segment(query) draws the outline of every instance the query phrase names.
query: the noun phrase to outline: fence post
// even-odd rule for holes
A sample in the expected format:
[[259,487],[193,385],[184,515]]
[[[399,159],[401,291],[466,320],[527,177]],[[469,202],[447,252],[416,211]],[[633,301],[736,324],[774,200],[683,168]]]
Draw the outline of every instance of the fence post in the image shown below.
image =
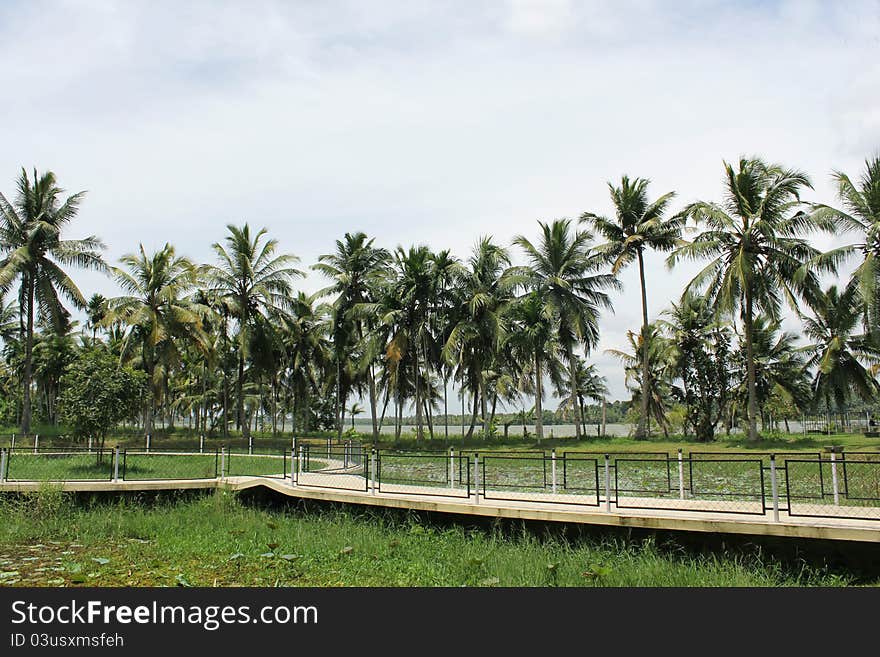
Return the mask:
[[220,456],[220,466],[219,479],[223,480],[225,475],[226,461],[226,447],[221,445]]
[[291,485],[296,485],[296,479],[297,481],[296,473],[297,461],[295,448],[292,448],[290,452],[290,465],[291,469],[290,476]]
[[556,453],[554,448],[551,452],[551,469],[552,493],[555,494],[557,493],[557,472]]
[[6,476],[7,464],[7,448],[0,448],[0,482],[5,482],[7,478]]
[[88,448],[89,452],[91,452],[93,448],[93,436],[90,435],[88,441]]
[[119,447],[115,445],[113,456],[113,482],[119,482]]
[[146,451],[149,452],[151,447],[151,433],[146,434]]
[[771,488],[773,503],[773,515],[774,521],[779,522],[779,501],[776,464],[775,454],[770,454],[770,461]]
[[248,454],[251,455],[253,454],[253,436],[250,432],[248,438]]
[[[377,450],[373,449],[372,448],[370,458],[370,494],[375,496],[376,492],[376,478],[377,454]],[[328,455],[329,453],[329,446],[328,448]]]
[[678,466],[679,488],[679,497],[682,501],[685,497],[684,492],[683,461],[682,448],[678,448]]
[[303,472],[305,468],[305,463],[304,448],[302,445],[298,445],[298,451],[299,461],[297,483],[299,478],[299,473]]
[[610,458],[608,454],[605,454],[605,461],[604,465],[605,473],[605,488],[606,508],[606,512],[610,513],[611,509],[610,491],[611,487],[610,472]]
[[449,452],[449,459],[448,464],[449,472],[448,481],[451,489],[454,489],[455,487],[454,448],[450,447]]
[[478,454],[474,454],[474,470],[475,492],[475,504],[479,504],[480,486],[480,474],[479,467],[480,463]]
[[204,435],[200,433],[200,440],[199,449],[200,453],[204,453]]
[[15,445],[15,440],[16,436],[14,432],[11,437],[11,442],[10,449],[14,449]]
[[328,438],[326,443],[327,451],[327,459],[329,460],[331,456],[331,445],[332,439]]
[[833,446],[830,455],[832,478],[833,493],[835,506],[839,506],[839,497],[838,480],[835,448]]
[[34,454],[38,454],[39,438],[39,434],[35,434],[34,439]]

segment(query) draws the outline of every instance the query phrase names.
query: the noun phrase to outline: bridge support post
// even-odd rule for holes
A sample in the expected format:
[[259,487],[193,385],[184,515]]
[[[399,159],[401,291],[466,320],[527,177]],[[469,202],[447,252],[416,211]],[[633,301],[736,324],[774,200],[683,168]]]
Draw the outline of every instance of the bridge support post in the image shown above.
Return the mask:
[[679,497],[682,501],[685,497],[684,492],[683,461],[683,457],[682,450],[680,447],[678,450],[678,466],[679,488]]
[[481,482],[480,469],[480,459],[478,454],[474,454],[474,479],[475,485],[474,496],[475,504],[480,504],[480,486]]
[[608,454],[605,454],[604,459],[605,488],[606,512],[611,513],[611,496],[610,498],[611,491],[610,462],[610,458]]
[[450,487],[454,490],[456,485],[455,472],[455,453],[454,448],[450,448],[449,459],[449,477]]
[[774,521],[779,522],[779,500],[775,454],[771,454],[770,459],[770,466],[771,486],[773,510],[773,515]]
[[831,468],[834,504],[835,506],[839,506],[839,495],[838,478],[835,448],[832,448],[830,455]]

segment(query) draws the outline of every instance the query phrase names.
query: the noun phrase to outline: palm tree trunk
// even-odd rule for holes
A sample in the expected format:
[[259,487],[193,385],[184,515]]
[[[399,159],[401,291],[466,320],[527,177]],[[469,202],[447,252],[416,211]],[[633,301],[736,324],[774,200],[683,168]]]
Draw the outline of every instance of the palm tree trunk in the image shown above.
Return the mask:
[[448,380],[446,376],[444,376],[444,424],[445,440],[448,441],[449,435],[448,400]]
[[484,439],[488,437],[489,429],[488,420],[489,422],[485,381],[481,381],[480,386],[480,396],[483,425],[483,435]]
[[423,431],[422,427],[423,419],[421,404],[420,377],[420,371],[419,350],[417,345],[414,350],[415,362],[415,391],[416,429],[417,429],[416,434],[417,440],[421,441],[423,438]]
[[33,344],[34,312],[33,308],[34,300],[34,285],[32,276],[28,275],[26,281],[26,294],[27,316],[25,338],[25,356],[23,380],[23,393],[21,423],[21,432],[25,437],[30,433],[32,412],[31,407],[31,386],[33,375],[33,360],[32,356]]
[[638,257],[641,292],[643,322],[642,329],[642,371],[641,394],[641,410],[635,436],[639,440],[650,436],[646,429],[648,415],[649,389],[648,315],[647,308],[645,275],[642,249],[637,249]]
[[378,443],[379,427],[377,419],[377,399],[375,379],[374,369],[372,364],[369,365],[369,392],[371,413],[372,425],[372,435],[374,444]]
[[575,415],[574,422],[576,430],[576,438],[579,442],[582,438],[580,419],[577,418],[577,379],[576,374],[577,366],[572,347],[569,345],[567,349],[569,362],[569,368],[571,392],[571,402],[573,411]]
[[745,297],[744,328],[745,332],[747,365],[747,383],[748,403],[747,408],[748,430],[748,437],[750,441],[757,441],[759,438],[757,430],[757,406],[756,383],[755,365],[753,339],[753,306],[751,290],[746,286]]
[[[535,400],[536,418],[535,416],[537,440],[539,444],[543,439],[543,421],[542,414],[543,410],[542,405],[542,371],[540,355],[540,350],[536,350],[535,355],[535,381],[536,385]],[[524,433],[525,435],[525,420],[523,423]]]
[[473,397],[473,404],[470,425],[465,438],[469,439],[472,437],[476,422],[477,415],[478,409],[478,395],[475,394]]
[[250,434],[249,418],[245,417],[243,391],[244,369],[244,356],[241,350],[239,350],[238,367],[238,375],[236,383],[237,409],[237,423],[242,432],[243,438],[248,439]]

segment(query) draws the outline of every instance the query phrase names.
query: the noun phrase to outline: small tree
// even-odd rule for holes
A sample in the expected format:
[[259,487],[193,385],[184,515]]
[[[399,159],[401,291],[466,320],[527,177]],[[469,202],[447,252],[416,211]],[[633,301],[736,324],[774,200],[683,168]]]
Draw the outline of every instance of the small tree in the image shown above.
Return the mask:
[[142,409],[147,393],[146,373],[124,366],[120,366],[116,358],[102,348],[83,351],[78,358],[68,365],[62,379],[62,393],[59,405],[62,419],[72,427],[78,437],[93,435],[100,437],[100,446],[102,450],[107,432],[123,420],[132,418]]

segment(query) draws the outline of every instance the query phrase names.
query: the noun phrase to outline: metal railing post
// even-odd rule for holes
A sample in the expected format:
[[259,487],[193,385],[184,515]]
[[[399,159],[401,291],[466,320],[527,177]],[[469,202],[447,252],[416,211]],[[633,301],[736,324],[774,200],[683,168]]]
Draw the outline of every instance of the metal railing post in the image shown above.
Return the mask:
[[290,452],[290,468],[291,466],[290,477],[291,485],[296,485],[297,479],[297,475],[296,471],[297,467],[297,460],[296,451],[293,447]]
[[146,434],[146,451],[149,452],[151,447],[151,433]]
[[299,479],[299,474],[305,470],[305,463],[304,448],[301,444],[298,448],[298,461],[299,459],[298,471],[297,484]]
[[610,513],[611,509],[611,505],[610,492],[611,488],[610,473],[610,458],[608,454],[605,454],[605,462],[604,466],[605,472],[605,488],[606,508],[606,512]]
[[200,433],[200,440],[199,449],[200,453],[204,453],[204,435]]
[[88,449],[90,453],[93,449],[93,436],[90,435],[88,441]]
[[556,453],[554,448],[551,452],[551,471],[552,491],[553,495],[557,493],[557,472]]
[[475,453],[474,458],[474,470],[475,492],[475,504],[479,504],[480,494],[480,482],[481,480],[479,468],[480,464],[479,455]]
[[14,432],[11,437],[11,442],[10,449],[14,449],[15,445],[16,434]]
[[[377,460],[378,456],[377,454],[377,450],[373,449],[370,456],[370,494],[375,496],[376,492],[376,472]],[[329,452],[329,446],[328,448],[328,454]]]
[[39,442],[39,434],[35,434],[34,439],[34,454],[38,454]]
[[684,487],[683,464],[683,457],[682,450],[680,447],[678,450],[678,465],[679,487],[679,497],[682,501],[684,498]]
[[454,448],[450,448],[449,459],[449,464],[450,474],[449,478],[450,482],[450,487],[455,490],[456,483],[455,474],[456,476],[455,461],[455,455]]
[[832,474],[832,480],[834,503],[835,506],[839,506],[839,496],[838,481],[836,457],[835,448],[832,448],[830,455],[831,468]]
[[7,468],[7,448],[0,448],[0,482],[5,482],[7,478],[6,474]]
[[119,453],[120,451],[118,446],[114,447],[113,460],[113,481],[118,483],[119,479]]
[[771,488],[773,503],[773,515],[774,521],[779,522],[779,500],[777,478],[777,474],[775,454],[770,454],[770,461]]
[[248,438],[248,454],[251,455],[253,454],[253,436],[250,432]]
[[220,464],[219,479],[222,480],[225,478],[226,460],[226,447],[221,445],[220,456]]

